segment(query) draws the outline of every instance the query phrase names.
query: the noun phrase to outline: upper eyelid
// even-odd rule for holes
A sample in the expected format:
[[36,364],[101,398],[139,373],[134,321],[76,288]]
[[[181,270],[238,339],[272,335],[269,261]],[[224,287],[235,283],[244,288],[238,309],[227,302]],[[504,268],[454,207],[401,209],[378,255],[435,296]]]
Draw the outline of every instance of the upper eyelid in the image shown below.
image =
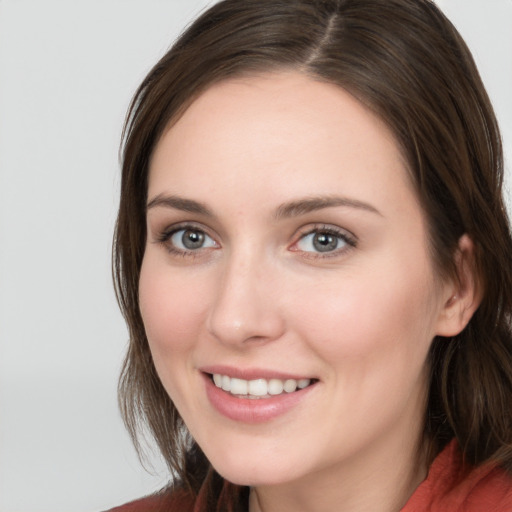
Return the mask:
[[201,223],[189,221],[180,222],[171,224],[164,228],[156,231],[158,234],[162,234],[171,235],[181,230],[189,229],[194,230],[201,231],[213,239],[218,239],[212,233],[210,229]]
[[[350,231],[345,228],[329,224],[315,224],[311,225],[303,226],[296,230],[295,234],[292,238],[305,236],[312,233],[325,231],[343,236],[344,235],[352,239],[357,240],[357,237]],[[189,228],[204,232],[204,233],[213,238],[219,238],[212,234],[212,231],[206,226],[199,222],[189,221],[184,221],[173,224],[161,230],[162,233],[174,233],[180,230]]]
[[326,232],[340,236],[357,242],[358,239],[356,235],[346,228],[342,228],[338,226],[330,224],[314,224],[309,226],[305,226],[301,228],[297,231],[296,240],[294,243],[299,239],[310,234],[315,233],[322,232]]

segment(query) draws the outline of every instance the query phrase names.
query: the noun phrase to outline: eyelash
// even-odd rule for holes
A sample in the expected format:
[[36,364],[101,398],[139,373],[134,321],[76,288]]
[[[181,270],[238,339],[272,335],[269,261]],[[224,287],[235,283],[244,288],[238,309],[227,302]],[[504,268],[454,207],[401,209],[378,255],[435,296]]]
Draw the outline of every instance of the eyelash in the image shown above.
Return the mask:
[[[335,257],[352,249],[357,246],[357,238],[349,232],[333,226],[324,224],[322,225],[317,225],[299,232],[297,240],[290,246],[290,250],[294,252],[302,252],[306,258],[313,259],[323,259]],[[210,238],[214,240],[203,227],[193,224],[180,224],[164,230],[157,236],[155,242],[163,245],[170,254],[182,257],[189,257],[194,258],[200,256],[201,250],[210,248],[199,248],[196,250],[190,250],[178,249],[170,243],[171,238],[178,232],[188,230],[203,233]],[[332,251],[321,252],[305,251],[293,248],[308,236],[313,234],[325,234],[333,236],[341,240],[346,245],[341,248],[337,248]]]
[[357,245],[357,238],[352,234],[340,228],[330,225],[320,224],[322,225],[315,225],[300,232],[297,240],[293,243],[291,247],[296,246],[309,235],[316,234],[325,234],[330,235],[342,240],[345,246],[324,253],[320,252],[300,251],[300,249],[290,249],[295,252],[303,252],[306,258],[313,259],[324,259],[338,257],[342,254],[347,252],[358,246]]
[[163,245],[170,254],[177,256],[194,258],[200,255],[200,248],[196,250],[191,250],[179,249],[173,246],[170,242],[171,238],[177,233],[181,231],[193,231],[203,233],[213,240],[213,239],[203,227],[193,224],[180,224],[166,229],[159,234],[156,239],[155,242]]

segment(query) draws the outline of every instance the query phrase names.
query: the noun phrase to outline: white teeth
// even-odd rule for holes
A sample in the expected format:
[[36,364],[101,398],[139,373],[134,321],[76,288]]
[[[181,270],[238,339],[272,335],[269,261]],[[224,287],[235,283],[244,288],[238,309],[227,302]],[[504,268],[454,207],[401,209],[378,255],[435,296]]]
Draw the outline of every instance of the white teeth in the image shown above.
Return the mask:
[[231,389],[231,379],[227,376],[223,375],[225,376],[222,376],[222,384],[221,386],[224,391],[230,391]]
[[214,374],[213,377],[214,382],[217,387],[221,388],[222,386],[222,375],[218,374]]
[[215,386],[234,395],[240,396],[244,396],[248,398],[255,398],[268,397],[282,394],[284,392],[291,393],[299,389],[303,389],[310,385],[312,379],[288,379],[284,380],[278,379],[257,379],[248,381],[243,379],[235,378],[230,378],[229,376],[218,374],[214,374],[213,379]]
[[278,379],[270,379],[268,383],[268,393],[271,395],[278,395],[282,393],[284,388],[284,386],[283,381],[282,381]]
[[248,392],[248,382],[245,380],[233,378],[231,380],[231,386],[230,391],[232,394],[239,395],[246,395]]
[[284,391],[286,391],[288,393],[294,392],[296,390],[297,386],[297,381],[294,379],[287,379],[284,383]]
[[310,384],[310,379],[299,379],[297,383],[297,387],[300,389],[304,389],[306,387]]
[[266,379],[258,379],[254,380],[248,381],[248,394],[255,396],[264,396],[268,394],[268,387]]

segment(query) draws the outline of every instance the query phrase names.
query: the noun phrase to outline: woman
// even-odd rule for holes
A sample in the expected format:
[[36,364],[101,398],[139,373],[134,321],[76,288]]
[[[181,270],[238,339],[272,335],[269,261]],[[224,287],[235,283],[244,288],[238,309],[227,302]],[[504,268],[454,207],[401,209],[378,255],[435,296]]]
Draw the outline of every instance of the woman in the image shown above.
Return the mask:
[[501,191],[503,167],[499,133],[494,114],[469,51],[454,28],[429,0],[224,0],[202,14],[152,70],[135,95],[125,129],[121,199],[115,242],[115,275],[119,300],[130,329],[130,345],[120,381],[120,401],[125,422],[135,442],[145,430],[156,440],[173,476],[173,484],[158,495],[119,508],[123,510],[266,511],[512,511],[512,342],[510,324],[512,301],[512,243]]

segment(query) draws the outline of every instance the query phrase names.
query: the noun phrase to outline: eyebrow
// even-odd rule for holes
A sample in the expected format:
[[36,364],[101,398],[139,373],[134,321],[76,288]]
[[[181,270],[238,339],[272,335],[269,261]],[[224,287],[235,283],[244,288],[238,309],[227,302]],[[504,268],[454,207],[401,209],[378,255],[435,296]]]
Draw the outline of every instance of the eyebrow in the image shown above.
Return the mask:
[[317,196],[313,197],[308,197],[280,205],[277,209],[275,215],[276,219],[288,218],[302,215],[319,210],[332,207],[349,207],[364,210],[382,216],[382,214],[373,206],[367,203],[358,200],[337,196]]
[[[314,197],[308,197],[281,204],[276,210],[274,216],[276,220],[304,215],[311,212],[332,207],[347,207],[364,210],[382,216],[382,214],[373,206],[369,204],[358,200],[337,196],[316,196]],[[147,210],[157,207],[162,207],[176,209],[190,213],[194,213],[209,217],[214,217],[212,211],[203,203],[193,200],[173,195],[170,196],[159,194],[152,199],[147,205]]]
[[194,213],[210,217],[213,217],[213,214],[207,206],[197,201],[172,195],[170,196],[159,194],[152,199],[147,205],[146,210],[149,210],[156,207],[163,207],[175,209],[191,213]]

